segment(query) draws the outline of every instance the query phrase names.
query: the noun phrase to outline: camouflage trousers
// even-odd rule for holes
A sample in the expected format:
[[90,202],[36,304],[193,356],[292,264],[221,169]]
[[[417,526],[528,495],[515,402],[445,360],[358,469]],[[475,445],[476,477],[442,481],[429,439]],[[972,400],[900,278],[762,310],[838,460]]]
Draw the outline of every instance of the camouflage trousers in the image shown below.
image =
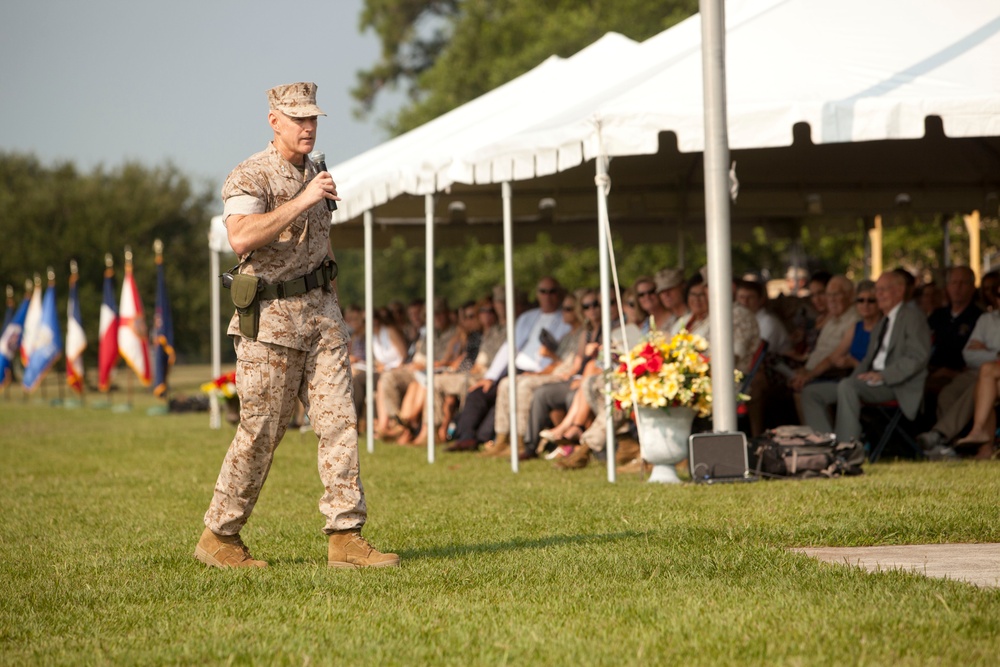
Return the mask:
[[352,377],[347,346],[319,337],[312,350],[304,351],[236,337],[237,364],[236,385],[241,401],[240,423],[222,465],[211,504],[204,518],[205,525],[216,534],[233,535],[240,531],[251,514],[270,469],[275,449],[281,440],[300,399],[318,438],[318,468],[324,491],[319,502],[319,510],[326,518],[325,532],[361,527],[366,521],[366,503],[360,478],[355,409],[352,400]]

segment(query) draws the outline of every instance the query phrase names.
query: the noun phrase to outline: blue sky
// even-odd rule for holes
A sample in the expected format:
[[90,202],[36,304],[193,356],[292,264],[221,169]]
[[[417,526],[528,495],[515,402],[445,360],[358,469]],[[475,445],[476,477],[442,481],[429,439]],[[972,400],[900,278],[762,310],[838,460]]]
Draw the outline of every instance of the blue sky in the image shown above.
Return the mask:
[[[373,119],[363,123],[352,118],[350,91],[359,69],[370,67],[378,57],[379,44],[373,33],[359,34],[358,20],[363,0],[300,0],[292,4],[257,0],[174,0],[168,3],[143,0],[20,0],[0,3],[0,152],[30,152],[47,164],[68,160],[87,171],[100,164],[112,169],[131,159],[153,167],[170,161],[196,182],[220,186],[230,169],[247,156],[263,148],[268,140],[266,88],[305,79],[318,83],[319,105],[330,115],[320,120],[317,148],[326,152],[330,166],[375,146],[386,138]],[[397,97],[380,105],[378,112],[383,114],[399,102]]]

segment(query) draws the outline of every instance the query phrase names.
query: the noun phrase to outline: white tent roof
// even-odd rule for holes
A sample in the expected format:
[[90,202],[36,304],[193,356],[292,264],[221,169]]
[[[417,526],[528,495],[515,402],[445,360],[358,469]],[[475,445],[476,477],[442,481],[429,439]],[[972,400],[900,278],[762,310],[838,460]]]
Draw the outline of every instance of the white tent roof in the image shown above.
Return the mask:
[[[766,226],[802,223],[807,193],[822,193],[824,212],[852,225],[859,216],[886,212],[899,192],[910,192],[914,212],[943,213],[981,208],[1000,188],[1000,5],[994,0],[929,0],[918,7],[907,0],[730,0],[726,3],[729,140],[742,186],[732,219]],[[611,34],[570,59],[551,58],[531,72],[423,126],[331,169],[344,199],[334,220],[345,223],[374,208],[376,224],[420,223],[393,228],[419,243],[424,215],[423,193],[438,193],[442,202],[462,200],[465,219],[443,226],[437,239],[463,239],[474,223],[477,236],[499,243],[499,207],[497,182],[515,181],[514,219],[534,223],[514,233],[530,236],[550,222],[559,237],[576,239],[595,216],[593,167],[582,164],[601,152],[597,129],[608,156],[632,156],[612,162],[615,195],[608,200],[617,235],[649,241],[649,222],[656,222],[660,241],[671,239],[665,225],[671,221],[696,234],[703,204],[700,155],[703,144],[700,16],[694,16],[639,45]],[[335,232],[338,245],[359,245],[361,228],[346,225]],[[539,211],[538,201],[549,196],[559,201],[554,218]]]
[[552,56],[534,69],[498,88],[428,123],[332,168],[343,202],[334,216],[334,222],[344,222],[403,193],[419,195],[437,192],[455,181],[447,175],[453,164],[453,156],[508,133],[522,129],[537,118],[537,113],[525,114],[526,109],[556,109],[565,98],[576,99],[587,76],[598,80],[611,75],[619,60],[640,47],[636,42],[616,33],[609,33],[567,60]]
[[[994,0],[934,0],[915,4],[909,0],[730,0],[727,4],[726,54],[729,141],[731,149],[791,146],[793,124],[809,123],[813,144],[922,138],[927,116],[940,116],[947,137],[1000,136],[1000,4]],[[636,155],[657,153],[659,132],[674,131],[681,152],[701,151],[704,145],[699,15],[645,42],[633,70],[642,81],[617,92],[613,83],[604,99],[566,106],[520,132],[496,136],[492,142],[454,158],[474,170],[475,179],[461,178],[464,182],[486,183],[502,166],[514,164],[518,179],[553,173],[550,165],[575,166],[582,149],[585,160],[601,152],[596,128],[606,155]]]

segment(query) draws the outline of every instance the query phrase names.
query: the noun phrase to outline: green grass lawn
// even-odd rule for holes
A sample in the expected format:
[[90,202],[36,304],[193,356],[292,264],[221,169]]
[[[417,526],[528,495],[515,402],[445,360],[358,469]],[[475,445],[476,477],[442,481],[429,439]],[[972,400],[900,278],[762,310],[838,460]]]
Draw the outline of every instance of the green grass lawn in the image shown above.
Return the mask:
[[[404,562],[399,570],[348,571],[327,569],[313,434],[289,433],[277,452],[271,475],[243,538],[271,567],[260,571],[212,571],[191,558],[232,427],[210,431],[207,414],[147,417],[143,395],[131,412],[53,407],[13,391],[0,402],[0,664],[470,665],[777,664],[806,665],[994,665],[1000,661],[1000,591],[900,572],[869,574],[860,569],[819,563],[786,547],[1000,541],[1000,463],[879,463],[860,478],[713,486],[656,487],[629,476],[609,485],[603,467],[560,473],[545,462],[527,462],[515,476],[506,462],[441,452],[430,466],[423,451],[381,444],[361,461],[371,516],[365,533],[378,547],[399,552]],[[208,377],[189,375],[187,392]]]

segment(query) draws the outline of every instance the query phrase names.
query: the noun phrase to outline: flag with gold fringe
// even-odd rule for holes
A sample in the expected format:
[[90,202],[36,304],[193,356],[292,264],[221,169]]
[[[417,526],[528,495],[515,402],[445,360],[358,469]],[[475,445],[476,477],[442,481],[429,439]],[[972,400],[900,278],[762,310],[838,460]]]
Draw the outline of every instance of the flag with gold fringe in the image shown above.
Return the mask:
[[112,375],[118,359],[118,344],[119,316],[115,298],[115,289],[113,259],[109,252],[105,257],[106,268],[104,273],[103,294],[99,323],[99,355],[98,359],[99,381],[99,388],[101,392],[110,391]]
[[165,395],[168,389],[167,381],[169,372],[175,360],[175,352],[173,347],[174,337],[171,311],[168,296],[163,259],[163,244],[158,238],[154,244],[155,260],[157,271],[157,289],[154,316],[153,342],[154,348],[153,356],[155,368],[154,394],[159,397]]
[[87,347],[87,341],[85,332],[83,328],[80,305],[78,295],[78,267],[76,261],[72,261],[69,282],[69,296],[67,306],[67,327],[65,351],[66,359],[66,376],[68,386],[79,394],[83,394],[84,384],[84,376],[83,353]]
[[118,347],[120,355],[131,368],[144,386],[149,386],[151,382],[148,342],[148,331],[145,323],[143,305],[134,280],[132,254],[131,250],[126,247],[125,260],[125,272],[122,287],[119,310]]

